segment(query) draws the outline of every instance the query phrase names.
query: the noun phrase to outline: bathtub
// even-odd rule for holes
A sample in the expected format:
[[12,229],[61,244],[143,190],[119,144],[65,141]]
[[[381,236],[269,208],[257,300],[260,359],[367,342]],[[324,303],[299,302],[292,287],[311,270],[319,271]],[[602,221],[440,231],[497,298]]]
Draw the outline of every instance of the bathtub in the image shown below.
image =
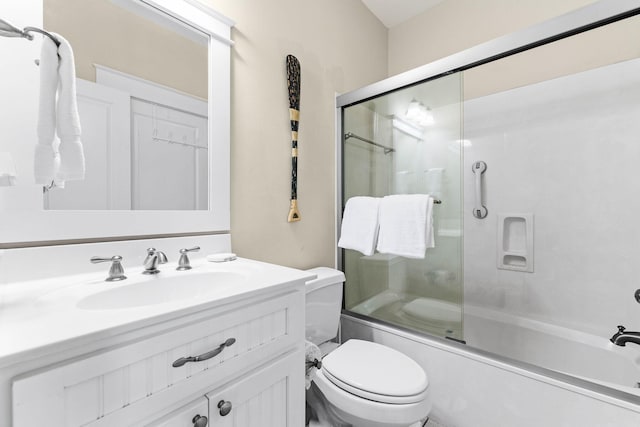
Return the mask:
[[388,289],[369,298],[350,309],[352,312],[392,323],[397,324],[438,336],[445,336],[457,339],[463,339],[462,320],[462,310],[459,304],[420,296],[408,293],[398,292]]
[[469,346],[508,358],[589,380],[633,394],[640,395],[640,346],[632,344],[622,347],[612,344],[607,337],[597,336],[535,320],[480,307],[465,304],[464,309],[453,303],[386,290],[352,308],[352,312],[436,335],[464,340]]
[[[353,338],[369,340],[397,349],[417,361],[427,372],[433,405],[430,416],[433,420],[448,427],[537,427],[544,425],[559,427],[640,427],[640,393],[633,386],[638,376],[638,351],[630,346],[617,348],[608,345],[608,339],[574,332],[571,340],[562,339],[556,334],[568,331],[533,321],[502,316],[480,309],[470,308],[465,316],[465,331],[470,329],[470,342],[480,338],[510,351],[511,356],[505,356],[441,338],[422,334],[359,314],[345,311],[341,319],[341,341]],[[510,358],[516,354],[529,360],[523,361]],[[493,332],[481,329],[488,326],[494,327]],[[588,365],[590,373],[582,375]]]
[[509,358],[599,383],[622,391],[640,396],[640,346],[629,344],[625,347],[617,346],[610,342],[608,337],[602,337],[539,321],[465,304],[464,309],[464,338],[467,345]]
[[[543,425],[561,426],[640,427],[640,347],[630,343],[625,347],[615,346],[606,338],[530,319],[466,304],[463,311],[440,301],[389,291],[385,291],[344,312],[342,318],[342,340],[353,338],[366,339],[396,348],[418,361],[428,374],[435,393],[433,416],[435,420],[452,427],[519,427]],[[437,313],[432,319],[426,312],[419,320],[411,303],[419,300],[418,306]],[[440,338],[452,334],[466,341],[466,345]],[[430,336],[414,330],[426,331],[436,336]],[[459,322],[452,322],[457,314]]]

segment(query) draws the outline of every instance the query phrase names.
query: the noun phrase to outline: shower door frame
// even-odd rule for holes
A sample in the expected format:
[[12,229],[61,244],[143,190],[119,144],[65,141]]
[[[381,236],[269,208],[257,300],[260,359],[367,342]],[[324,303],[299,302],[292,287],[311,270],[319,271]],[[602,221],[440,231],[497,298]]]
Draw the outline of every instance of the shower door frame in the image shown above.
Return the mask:
[[[345,108],[402,89],[427,82],[450,74],[459,72],[585,32],[640,14],[640,0],[600,0],[595,3],[541,23],[492,40],[424,65],[350,92],[336,96],[336,169],[337,173],[336,188],[336,243],[340,238],[341,221],[344,208],[343,199],[343,155],[344,143],[343,124]],[[583,379],[475,348],[447,339],[408,329],[398,325],[346,310],[343,297],[342,316],[357,319],[364,324],[381,325],[406,331],[456,348],[460,351],[482,357],[486,357],[595,392],[638,405],[639,401],[637,396]],[[344,250],[336,247],[336,264],[338,269],[343,270]]]

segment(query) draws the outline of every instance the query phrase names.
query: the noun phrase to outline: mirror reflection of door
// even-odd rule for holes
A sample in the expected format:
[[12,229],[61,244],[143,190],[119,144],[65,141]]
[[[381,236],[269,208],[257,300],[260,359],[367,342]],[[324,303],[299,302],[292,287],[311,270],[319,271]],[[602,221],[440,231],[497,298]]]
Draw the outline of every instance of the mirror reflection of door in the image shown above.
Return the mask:
[[60,210],[208,210],[208,38],[198,31],[136,0],[43,0],[45,29],[62,34],[74,48],[78,91],[78,102],[87,175],[83,181],[68,181],[63,188],[56,188],[44,193],[44,209]]
[[129,93],[107,86],[78,80],[78,106],[82,125],[85,156],[88,167],[84,181],[68,181],[63,189],[56,189],[45,193],[45,208],[53,210],[167,210],[206,210],[208,206],[208,158],[207,117],[201,114],[206,106],[186,111],[131,97]]
[[196,114],[153,104],[139,100],[132,100],[132,107],[132,196],[132,208],[138,210],[149,210],[164,209],[168,206],[175,210],[200,210],[207,209],[208,150],[207,143],[207,118]]
[[78,78],[77,85],[78,109],[81,120],[83,148],[87,167],[84,180],[66,182],[64,188],[57,188],[44,193],[44,208],[54,210],[127,210],[131,208],[130,172],[130,97],[128,93],[112,88],[84,80]]

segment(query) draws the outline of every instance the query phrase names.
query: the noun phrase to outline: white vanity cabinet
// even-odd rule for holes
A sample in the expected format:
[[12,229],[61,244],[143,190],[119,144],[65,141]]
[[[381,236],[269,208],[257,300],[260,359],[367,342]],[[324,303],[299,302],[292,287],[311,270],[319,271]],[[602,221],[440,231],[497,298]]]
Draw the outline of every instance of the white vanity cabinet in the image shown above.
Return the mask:
[[[202,309],[172,320],[150,325],[135,332],[139,338],[122,342],[14,377],[12,388],[12,418],[14,427],[32,427],[35,420],[47,420],[47,426],[115,426],[119,427],[133,425],[202,427],[193,421],[194,415],[207,416],[212,426],[252,426],[297,427],[304,424],[304,293],[301,286],[290,286],[208,309]],[[190,362],[178,367],[172,366],[179,358],[201,356],[214,350],[219,353],[207,360]],[[217,405],[221,401],[230,402],[231,411],[223,417]],[[236,340],[229,346],[230,339]]]

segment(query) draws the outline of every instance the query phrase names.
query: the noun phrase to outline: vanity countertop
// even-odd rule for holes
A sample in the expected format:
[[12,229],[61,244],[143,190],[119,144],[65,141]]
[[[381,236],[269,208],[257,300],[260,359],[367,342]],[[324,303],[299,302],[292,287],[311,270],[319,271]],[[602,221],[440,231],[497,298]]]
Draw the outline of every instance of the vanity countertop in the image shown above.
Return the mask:
[[[193,270],[177,272],[175,263],[160,265],[161,273],[149,276],[141,274],[142,269],[127,271],[128,279],[120,282],[105,282],[106,270],[101,275],[95,273],[0,285],[0,367],[79,346],[200,311],[214,308],[277,290],[299,280],[303,282],[316,277],[308,272],[242,258],[233,261],[218,263],[208,262],[204,259],[192,260]],[[136,286],[143,292],[128,292]],[[218,283],[203,283],[210,279]],[[181,282],[191,279],[191,283]]]

